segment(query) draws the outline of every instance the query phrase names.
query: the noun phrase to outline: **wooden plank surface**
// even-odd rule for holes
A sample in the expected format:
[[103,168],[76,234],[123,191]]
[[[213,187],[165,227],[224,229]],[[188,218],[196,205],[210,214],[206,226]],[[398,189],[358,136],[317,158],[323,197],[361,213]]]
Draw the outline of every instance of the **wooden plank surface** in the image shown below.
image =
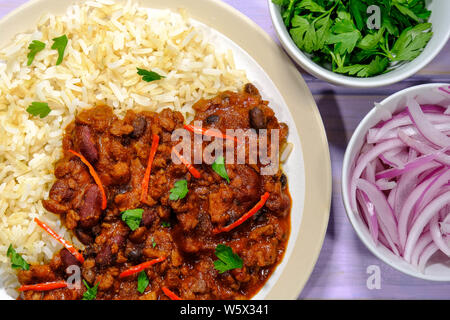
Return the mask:
[[[374,103],[401,89],[422,83],[443,82],[450,83],[450,43],[447,43],[442,52],[427,66],[417,74],[395,85],[374,89],[352,89],[331,85],[315,78],[299,69],[302,73],[315,98],[323,119],[327,132],[331,154],[333,175],[333,190],[331,214],[326,238],[319,259],[310,279],[299,298],[308,299],[450,299],[450,283],[440,283],[421,280],[405,275],[393,269],[379,260],[369,252],[358,238],[347,219],[341,198],[341,170],[343,157],[348,141],[359,122],[371,109]],[[270,35],[279,44],[270,19],[266,0],[223,0],[249,17]],[[381,289],[368,289],[367,280],[369,276],[367,269],[371,266],[379,266],[381,277]],[[0,18],[15,8],[26,2],[26,0],[0,0]]]

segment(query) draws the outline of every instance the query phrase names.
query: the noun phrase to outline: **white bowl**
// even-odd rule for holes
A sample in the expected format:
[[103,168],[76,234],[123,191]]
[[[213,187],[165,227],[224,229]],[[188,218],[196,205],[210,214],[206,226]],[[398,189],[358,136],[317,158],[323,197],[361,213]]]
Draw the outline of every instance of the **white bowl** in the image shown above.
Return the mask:
[[[421,104],[439,104],[444,101],[443,95],[438,92],[437,88],[443,86],[449,86],[449,84],[426,84],[405,89],[390,96],[384,100],[369,112],[358,126],[349,143],[344,157],[342,175],[342,193],[344,205],[348,217],[360,239],[373,254],[386,263],[396,269],[406,274],[422,279],[438,281],[450,281],[450,266],[449,259],[437,253],[429,262],[423,273],[400,257],[397,256],[381,244],[376,245],[372,239],[369,231],[365,223],[361,218],[360,214],[351,209],[349,193],[349,182],[351,178],[351,172],[355,159],[359,154],[365,140],[368,130],[381,121],[387,112],[394,113],[404,109],[407,97],[417,97],[417,101]],[[432,92],[436,93],[432,97],[425,99],[420,96],[425,92],[429,93]]]
[[447,42],[450,36],[450,25],[448,16],[450,12],[450,0],[439,0],[427,1],[428,5],[428,9],[433,11],[429,20],[433,26],[433,36],[422,53],[416,59],[411,62],[406,63],[396,69],[384,74],[367,78],[358,78],[335,73],[313,62],[306,53],[302,52],[295,44],[285,26],[281,16],[279,6],[272,3],[272,0],[267,0],[269,7],[271,18],[281,44],[294,61],[295,61],[304,69],[318,78],[334,84],[351,87],[370,88],[388,85],[398,82],[411,76],[420,70],[433,60]]

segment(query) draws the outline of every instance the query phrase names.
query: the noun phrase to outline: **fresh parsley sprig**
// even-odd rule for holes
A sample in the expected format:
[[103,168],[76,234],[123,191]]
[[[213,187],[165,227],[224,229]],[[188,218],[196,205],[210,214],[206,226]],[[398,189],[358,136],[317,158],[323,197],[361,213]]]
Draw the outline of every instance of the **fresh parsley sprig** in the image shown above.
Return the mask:
[[88,283],[83,279],[83,282],[85,286],[87,289],[83,294],[82,300],[94,300],[96,299],[99,283],[99,282],[92,287],[90,287]]
[[173,201],[176,201],[185,198],[189,190],[188,191],[187,181],[185,180],[179,180],[175,182],[174,186],[175,187],[170,190],[170,194],[169,199]]
[[134,231],[139,228],[143,215],[144,210],[142,209],[130,209],[132,210],[127,210],[123,212],[122,213],[122,219],[128,226],[132,231]]
[[25,261],[21,255],[17,253],[15,249],[13,248],[11,244],[9,245],[7,252],[7,257],[9,257],[11,261],[11,266],[14,270],[15,269],[29,270],[29,264]]
[[138,68],[136,69],[138,70],[137,74],[141,76],[143,81],[150,82],[163,79],[165,77],[153,71],[149,71],[144,69]]
[[45,118],[51,111],[50,107],[49,107],[48,103],[42,102],[32,102],[32,104],[25,110],[29,113],[34,116],[40,116],[40,118]]
[[149,284],[149,280],[147,275],[145,271],[141,271],[138,276],[138,285],[137,289],[141,294],[145,292],[146,289]]
[[64,36],[58,37],[53,39],[54,42],[51,48],[51,49],[59,51],[58,52],[58,59],[56,63],[56,65],[60,65],[63,61],[64,57],[64,55],[68,42],[68,38],[66,35],[62,35]]
[[214,163],[212,165],[212,169],[219,175],[223,178],[227,180],[228,183],[230,183],[230,180],[226,170],[224,158],[223,156],[220,156],[216,158]]
[[243,267],[243,260],[235,253],[233,251],[231,247],[222,244],[218,244],[215,250],[215,254],[218,260],[214,261],[214,265],[215,269],[219,271],[219,273],[223,273],[230,270]]
[[33,62],[37,53],[45,49],[46,45],[46,44],[42,42],[37,40],[33,40],[30,44],[28,48],[30,50],[27,56],[28,60],[27,65],[30,66]]

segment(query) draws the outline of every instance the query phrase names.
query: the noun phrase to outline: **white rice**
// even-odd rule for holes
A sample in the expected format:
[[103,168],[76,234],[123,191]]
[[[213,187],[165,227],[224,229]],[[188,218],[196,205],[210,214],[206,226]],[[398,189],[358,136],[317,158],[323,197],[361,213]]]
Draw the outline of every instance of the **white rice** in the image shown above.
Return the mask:
[[[46,198],[55,179],[53,173],[55,163],[61,156],[62,137],[64,129],[74,118],[78,111],[100,104],[106,104],[112,107],[119,116],[123,116],[129,109],[159,111],[167,107],[180,111],[189,120],[193,115],[192,104],[200,98],[209,98],[221,91],[239,89],[247,80],[244,72],[235,68],[232,51],[218,52],[209,41],[206,30],[192,25],[185,12],[176,13],[142,8],[130,0],[122,5],[109,0],[97,0],[71,6],[63,16],[44,15],[33,32],[17,35],[12,43],[0,52],[0,287],[11,288],[7,291],[14,296],[17,283],[15,272],[11,270],[6,252],[10,243],[30,263],[41,263],[49,260],[61,246],[32,222],[35,216],[47,223],[67,239],[81,246],[62,226],[58,216],[45,211],[40,201]],[[34,101],[48,102],[52,110],[49,116],[43,119],[29,115],[25,109]],[[55,67],[58,53],[51,49],[52,39],[65,34],[69,39],[63,63]],[[28,46],[33,39],[46,43],[46,48],[37,54],[32,65],[27,67]],[[137,67],[157,72],[167,77],[160,81],[148,83],[141,80],[136,71]]]

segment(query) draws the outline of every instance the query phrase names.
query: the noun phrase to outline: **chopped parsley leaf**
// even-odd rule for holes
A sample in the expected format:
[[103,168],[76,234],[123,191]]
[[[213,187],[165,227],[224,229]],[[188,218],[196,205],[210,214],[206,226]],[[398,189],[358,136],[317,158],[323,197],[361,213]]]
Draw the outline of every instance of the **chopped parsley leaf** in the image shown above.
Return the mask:
[[10,245],[7,251],[7,258],[8,256],[11,260],[11,266],[14,270],[15,269],[29,270],[29,264],[25,261],[21,255],[17,253],[15,249],[13,248],[11,244]]
[[174,186],[175,187],[170,190],[170,194],[169,199],[173,201],[179,200],[185,198],[188,192],[187,181],[185,180],[180,180],[175,182]]
[[219,271],[219,273],[223,273],[229,270],[243,267],[243,261],[238,255],[234,253],[231,247],[222,244],[218,244],[216,248],[215,253],[216,256],[219,260],[214,261],[214,265],[215,269]]
[[48,103],[40,102],[33,102],[26,110],[26,111],[34,116],[40,116],[40,118],[45,118],[51,111],[51,110],[48,105]]
[[135,231],[139,226],[141,222],[144,210],[142,209],[130,209],[132,210],[127,210],[123,212],[122,213],[122,219],[129,227],[132,231]]

